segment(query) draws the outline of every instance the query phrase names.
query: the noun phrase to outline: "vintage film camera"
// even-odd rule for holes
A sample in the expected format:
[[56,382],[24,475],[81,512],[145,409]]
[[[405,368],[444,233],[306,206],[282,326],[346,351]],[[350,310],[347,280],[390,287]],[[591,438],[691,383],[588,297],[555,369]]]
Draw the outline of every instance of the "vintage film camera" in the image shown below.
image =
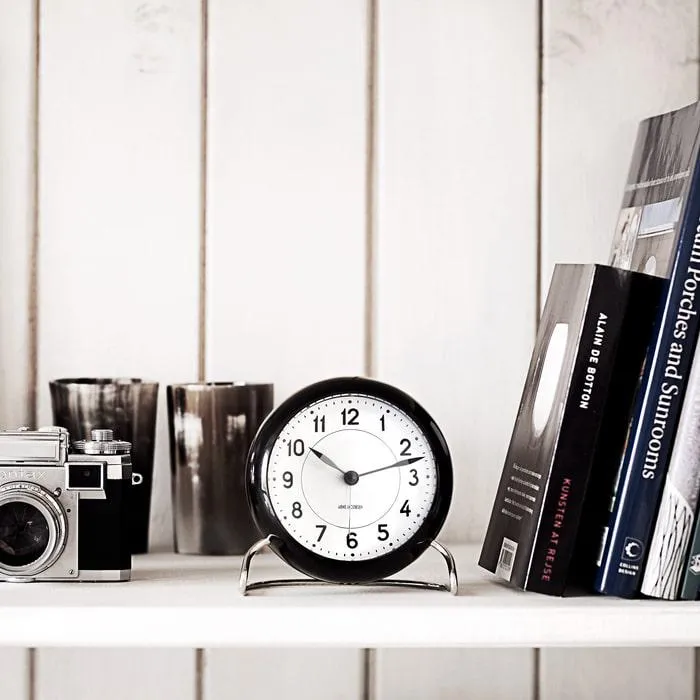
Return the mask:
[[114,440],[112,430],[93,430],[90,440],[81,440],[70,445],[68,432],[62,428],[51,427],[38,430],[0,431],[0,581],[125,581],[131,578],[131,558],[128,534],[128,502],[132,480],[130,443]]

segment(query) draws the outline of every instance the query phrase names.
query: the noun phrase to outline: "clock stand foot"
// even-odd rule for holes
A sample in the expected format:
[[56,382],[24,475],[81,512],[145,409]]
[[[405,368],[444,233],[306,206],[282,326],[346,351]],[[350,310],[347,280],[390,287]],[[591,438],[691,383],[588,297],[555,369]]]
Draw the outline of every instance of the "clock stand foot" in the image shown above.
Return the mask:
[[264,549],[269,547],[275,535],[269,535],[253,545],[245,554],[242,562],[239,585],[241,594],[245,596],[249,592],[266,588],[271,588],[291,586],[351,586],[407,588],[448,592],[457,596],[458,588],[458,581],[455,561],[453,556],[447,548],[435,540],[431,542],[430,547],[438,552],[442,557],[447,567],[449,583],[445,584],[403,579],[384,579],[372,582],[353,584],[340,584],[330,583],[309,578],[275,579],[252,583],[248,583],[249,573],[253,558]]

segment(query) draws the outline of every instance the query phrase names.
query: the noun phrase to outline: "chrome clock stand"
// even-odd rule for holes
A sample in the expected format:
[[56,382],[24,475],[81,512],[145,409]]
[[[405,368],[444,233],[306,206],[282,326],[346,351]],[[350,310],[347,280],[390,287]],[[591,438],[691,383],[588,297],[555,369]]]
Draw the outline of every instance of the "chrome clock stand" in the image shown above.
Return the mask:
[[435,540],[431,542],[430,547],[439,553],[444,560],[448,570],[449,584],[400,579],[385,579],[364,583],[342,584],[331,583],[310,578],[274,579],[252,583],[248,582],[250,569],[253,558],[264,549],[269,547],[275,536],[269,535],[253,545],[245,554],[242,563],[240,577],[240,591],[243,596],[252,591],[268,588],[291,586],[337,586],[394,587],[441,591],[456,595],[458,591],[458,581],[455,561],[453,556],[447,548]]

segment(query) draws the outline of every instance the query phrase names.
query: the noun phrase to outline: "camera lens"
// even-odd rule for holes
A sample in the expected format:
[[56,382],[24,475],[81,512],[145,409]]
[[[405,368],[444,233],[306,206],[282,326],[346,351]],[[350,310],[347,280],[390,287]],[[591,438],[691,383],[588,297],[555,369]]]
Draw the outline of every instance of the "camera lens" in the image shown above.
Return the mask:
[[48,545],[50,537],[49,527],[45,517],[38,509],[29,503],[18,501],[13,501],[0,506],[0,564],[12,567],[19,567],[26,566],[37,560],[45,551]]

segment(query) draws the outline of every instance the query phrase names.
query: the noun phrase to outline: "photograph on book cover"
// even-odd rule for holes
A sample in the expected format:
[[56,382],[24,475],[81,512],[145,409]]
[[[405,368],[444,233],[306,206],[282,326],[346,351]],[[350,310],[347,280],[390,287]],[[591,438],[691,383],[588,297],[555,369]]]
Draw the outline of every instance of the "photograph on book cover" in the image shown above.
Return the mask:
[[641,206],[627,207],[621,210],[614,239],[611,265],[662,277],[668,277],[673,256],[676,227],[679,220],[682,207],[682,197],[670,199]]
[[520,406],[480,561],[481,566],[519,587],[527,587],[532,576],[533,552],[538,534],[541,516],[566,407],[590,285],[590,271],[581,266],[559,266],[555,270],[521,400]]

